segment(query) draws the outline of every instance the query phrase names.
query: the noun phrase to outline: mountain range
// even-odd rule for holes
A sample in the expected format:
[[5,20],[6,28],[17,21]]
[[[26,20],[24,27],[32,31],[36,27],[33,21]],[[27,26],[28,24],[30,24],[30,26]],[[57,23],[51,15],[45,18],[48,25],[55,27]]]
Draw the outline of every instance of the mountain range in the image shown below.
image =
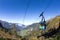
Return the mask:
[[25,25],[16,23],[9,23],[5,21],[0,20],[0,22],[5,29],[11,29],[12,27],[11,28],[12,24],[15,24],[16,28],[16,31],[19,31],[23,29],[24,27],[25,29]]
[[[46,30],[39,30],[39,25],[41,24],[37,23],[34,23],[30,25],[26,26],[21,24],[15,23],[10,23],[3,21],[0,20],[0,36],[1,34],[0,38],[2,38],[3,36],[3,38],[7,36],[5,35],[8,35],[7,38],[9,37],[11,40],[11,36],[13,38],[18,38],[16,40],[19,38],[21,39],[19,40],[60,40],[59,38],[60,38],[59,34],[60,36],[60,15],[59,15],[55,17],[46,21]],[[5,30],[6,32],[4,32]],[[2,29],[1,30],[1,28],[2,28]],[[8,31],[6,31],[6,30],[7,30]]]

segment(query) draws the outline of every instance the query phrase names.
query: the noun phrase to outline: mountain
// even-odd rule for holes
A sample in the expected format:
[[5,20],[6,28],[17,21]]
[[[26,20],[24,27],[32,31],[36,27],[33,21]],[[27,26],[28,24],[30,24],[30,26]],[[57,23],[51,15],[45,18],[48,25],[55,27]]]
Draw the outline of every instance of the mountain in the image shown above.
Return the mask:
[[[59,33],[60,29],[60,25],[59,27],[60,23],[59,25],[60,21],[60,15],[58,16],[57,16],[51,19],[46,21],[47,26],[45,31],[41,30],[38,29],[39,25],[39,23],[35,23],[31,25],[28,26],[22,30],[21,29],[20,36],[26,36],[25,38],[27,38],[31,40],[39,40],[37,39],[42,40],[53,40],[54,39],[56,40],[57,38],[55,39],[56,36],[58,37],[60,36],[58,36],[60,32]],[[23,35],[23,34],[24,34],[25,35]]]
[[51,20],[47,21],[46,25],[47,23],[47,29],[45,31],[47,32],[43,35],[47,35],[45,37],[49,36],[48,37],[58,34],[56,33],[59,33],[60,29],[60,16],[57,16]]
[[25,29],[25,24],[23,27],[22,25],[24,24],[20,24],[20,26],[18,23],[9,23],[5,21],[0,20],[1,25],[2,24],[4,28],[9,30],[10,28],[11,30],[12,26],[11,28],[12,24],[15,24],[16,28],[16,31],[19,31],[23,29],[24,27]]
[[4,28],[9,29],[10,29],[10,24],[12,23],[8,24],[10,23],[3,21],[0,20],[0,22],[3,26]]
[[[16,33],[16,28],[14,24],[12,26],[14,27],[12,29],[8,30],[6,28],[5,29],[1,23],[0,24],[0,40],[20,40],[20,36],[19,38]],[[7,30],[7,31],[6,32],[6,30]]]
[[0,40],[20,40],[20,38],[18,34],[17,36],[17,32],[20,31],[25,28],[25,25],[20,24],[19,26],[18,23],[9,23],[5,21],[1,21],[0,19]]
[[[33,23],[32,25],[28,25],[26,28],[25,25],[20,25],[16,23],[9,23],[4,21],[0,21],[0,36],[1,34],[0,39],[2,38],[6,38],[7,40],[7,38],[10,39],[14,39],[19,40],[17,39],[24,40],[60,40],[60,15],[58,16],[57,16],[53,18],[46,21],[46,26],[47,24],[45,32],[44,30],[39,30],[39,25],[41,24],[37,23]],[[6,33],[5,30],[8,30]],[[6,24],[5,25],[5,23],[6,23]],[[6,37],[6,36],[7,36],[8,37]]]
[[21,24],[16,23],[18,24],[15,23],[17,31],[20,31],[25,28],[25,25]]
[[48,30],[52,28],[58,29],[57,28],[59,27],[60,17],[60,16],[57,16],[51,20],[47,22],[47,29],[48,27],[47,31]]

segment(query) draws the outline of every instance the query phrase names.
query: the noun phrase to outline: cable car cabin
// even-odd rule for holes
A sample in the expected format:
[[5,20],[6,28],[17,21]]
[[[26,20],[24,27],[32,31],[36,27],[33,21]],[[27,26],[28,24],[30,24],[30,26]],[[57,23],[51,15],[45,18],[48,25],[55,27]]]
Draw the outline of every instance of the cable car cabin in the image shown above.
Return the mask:
[[40,22],[39,25],[39,30],[46,30],[46,21],[42,21],[44,22]]
[[39,17],[42,17],[41,22],[39,24],[39,30],[45,30],[46,28],[46,23],[43,13],[45,12],[42,12]]

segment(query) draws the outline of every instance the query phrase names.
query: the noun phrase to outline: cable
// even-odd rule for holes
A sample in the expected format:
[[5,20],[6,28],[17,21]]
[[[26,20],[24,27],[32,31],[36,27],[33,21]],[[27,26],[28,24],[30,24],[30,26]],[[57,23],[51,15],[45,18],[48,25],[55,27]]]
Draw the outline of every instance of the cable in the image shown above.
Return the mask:
[[49,1],[44,11],[42,12],[45,12],[50,5],[51,5],[52,1],[53,0],[49,0]]
[[27,12],[28,8],[29,8],[30,0],[28,0],[28,1],[25,13],[23,19],[23,25],[24,23]]
[[[45,9],[45,10],[42,11],[43,14],[51,4],[52,0],[49,0],[49,1]],[[36,21],[37,21],[39,17],[38,17]]]

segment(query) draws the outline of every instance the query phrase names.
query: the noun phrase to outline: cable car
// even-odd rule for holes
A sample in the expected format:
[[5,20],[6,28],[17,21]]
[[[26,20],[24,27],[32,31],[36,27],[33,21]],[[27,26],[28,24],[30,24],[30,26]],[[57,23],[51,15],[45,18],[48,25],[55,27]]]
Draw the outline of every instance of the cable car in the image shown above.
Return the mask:
[[45,30],[46,28],[46,23],[45,19],[43,15],[44,12],[42,12],[39,17],[43,16],[42,17],[41,22],[39,24],[39,30]]

